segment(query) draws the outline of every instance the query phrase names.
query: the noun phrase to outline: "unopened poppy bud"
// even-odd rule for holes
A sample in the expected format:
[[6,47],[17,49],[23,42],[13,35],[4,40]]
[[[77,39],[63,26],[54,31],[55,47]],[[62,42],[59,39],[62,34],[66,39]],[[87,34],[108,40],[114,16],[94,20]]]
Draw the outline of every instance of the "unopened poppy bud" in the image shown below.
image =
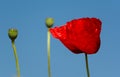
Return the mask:
[[46,18],[46,19],[45,23],[48,28],[51,28],[52,27],[54,23],[54,19],[52,18]]
[[13,41],[17,38],[18,33],[17,29],[12,28],[8,30],[8,34],[9,38]]

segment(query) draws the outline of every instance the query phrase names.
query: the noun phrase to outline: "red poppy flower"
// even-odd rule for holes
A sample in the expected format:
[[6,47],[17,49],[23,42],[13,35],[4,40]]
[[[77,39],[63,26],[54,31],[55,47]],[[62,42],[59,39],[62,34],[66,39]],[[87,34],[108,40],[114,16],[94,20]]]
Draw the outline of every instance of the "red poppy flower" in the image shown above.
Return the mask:
[[58,39],[70,50],[74,53],[78,54],[79,53],[93,54],[97,52],[100,47],[100,35],[102,22],[99,19],[95,18],[78,18],[80,19],[75,19],[66,23],[65,25],[59,27],[51,28],[50,31],[53,36]]

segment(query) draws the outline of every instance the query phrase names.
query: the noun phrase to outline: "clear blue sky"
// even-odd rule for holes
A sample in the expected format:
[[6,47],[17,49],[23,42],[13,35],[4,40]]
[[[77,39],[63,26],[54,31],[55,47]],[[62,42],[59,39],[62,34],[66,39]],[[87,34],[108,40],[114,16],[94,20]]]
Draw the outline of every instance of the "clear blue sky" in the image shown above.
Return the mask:
[[[16,72],[14,56],[13,55],[13,50],[11,46],[11,42],[9,38],[8,37],[8,33],[7,33],[9,28],[17,28],[19,32],[18,38],[17,38],[15,43],[16,45],[19,58],[19,61],[21,69],[21,77],[48,77],[47,64],[47,51],[46,47],[47,45],[46,43],[47,29],[45,25],[45,18],[48,17],[53,17],[55,21],[55,22],[54,26],[61,25],[65,24],[66,22],[75,18],[88,17],[96,17],[101,19],[103,24],[102,23],[101,42],[101,47],[97,54],[89,55],[89,65],[90,69],[91,77],[120,77],[120,23],[120,1],[118,0],[0,0],[0,77],[15,77]],[[60,41],[51,37],[51,61],[52,77],[87,77],[85,67],[84,54],[81,54],[77,55],[72,53],[65,47],[63,45]]]

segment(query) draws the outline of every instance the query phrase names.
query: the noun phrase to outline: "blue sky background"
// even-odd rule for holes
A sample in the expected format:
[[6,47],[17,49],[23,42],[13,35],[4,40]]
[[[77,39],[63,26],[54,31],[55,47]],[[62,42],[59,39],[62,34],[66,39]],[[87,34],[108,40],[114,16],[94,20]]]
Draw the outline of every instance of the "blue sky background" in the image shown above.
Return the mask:
[[[62,25],[71,20],[75,18],[88,17],[96,17],[101,19],[103,24],[102,23],[101,42],[101,47],[97,54],[89,55],[89,65],[91,77],[119,77],[120,75],[120,43],[120,1],[118,0],[0,0],[0,77],[15,77],[16,73],[15,62],[13,54],[13,50],[12,48],[10,39],[8,37],[8,33],[7,33],[9,28],[17,28],[19,32],[18,38],[17,38],[15,43],[17,48],[17,52],[19,57],[19,61],[21,69],[21,77],[48,77],[47,64],[47,50],[46,48],[47,44],[46,40],[47,33],[47,29],[45,25],[45,18],[48,17],[53,17],[55,21],[55,22],[54,26],[58,25]],[[84,57],[84,54],[81,54],[77,55],[72,53],[65,47],[63,45],[60,41],[51,37],[51,61],[52,77],[87,77],[86,73]]]

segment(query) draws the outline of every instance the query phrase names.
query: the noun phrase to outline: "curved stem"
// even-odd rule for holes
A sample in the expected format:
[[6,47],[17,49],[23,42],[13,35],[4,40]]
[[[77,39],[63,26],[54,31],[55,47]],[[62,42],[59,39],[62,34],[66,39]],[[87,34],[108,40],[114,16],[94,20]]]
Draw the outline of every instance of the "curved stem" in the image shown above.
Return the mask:
[[48,59],[48,76],[51,77],[51,73],[50,62],[50,30],[49,32],[50,28],[48,28],[47,37],[47,47]]
[[87,77],[90,77],[89,66],[88,61],[88,57],[86,53],[85,55],[86,67]]
[[20,71],[19,64],[18,57],[15,44],[14,45],[14,41],[12,41],[12,45],[14,53],[14,55],[16,63],[16,67],[17,73],[17,77],[20,77]]

